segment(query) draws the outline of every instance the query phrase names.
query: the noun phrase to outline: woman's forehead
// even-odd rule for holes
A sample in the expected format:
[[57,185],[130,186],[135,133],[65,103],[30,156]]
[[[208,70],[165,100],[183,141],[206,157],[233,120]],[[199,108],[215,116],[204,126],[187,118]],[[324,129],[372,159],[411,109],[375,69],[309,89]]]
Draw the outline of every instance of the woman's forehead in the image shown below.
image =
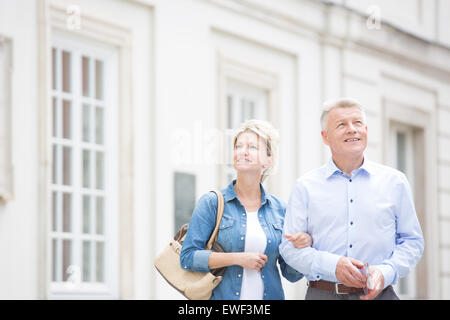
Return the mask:
[[243,142],[257,142],[260,140],[259,137],[256,133],[249,131],[245,131],[238,135],[238,136],[236,141]]

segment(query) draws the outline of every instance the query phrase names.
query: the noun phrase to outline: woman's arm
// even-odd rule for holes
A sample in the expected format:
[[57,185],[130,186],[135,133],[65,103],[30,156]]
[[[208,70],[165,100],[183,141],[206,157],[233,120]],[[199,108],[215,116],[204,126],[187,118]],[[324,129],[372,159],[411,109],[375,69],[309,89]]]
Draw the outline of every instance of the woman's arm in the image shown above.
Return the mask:
[[215,226],[215,222],[217,206],[217,197],[213,194],[206,194],[200,198],[194,211],[189,226],[182,248],[180,255],[180,264],[184,269],[189,270],[203,272],[208,272],[212,269],[233,265],[239,265],[245,268],[260,270],[264,266],[267,261],[267,256],[263,254],[247,252],[236,252],[224,253],[214,252],[204,249],[211,233]]
[[254,269],[260,271],[264,266],[267,261],[267,256],[263,254],[250,252],[232,252],[228,253],[216,252],[212,252],[209,256],[208,265],[210,269],[212,269],[234,265],[238,265],[244,268],[249,269]]
[[208,261],[211,250],[206,250],[205,247],[214,228],[216,223],[217,197],[214,193],[207,193],[201,197],[197,203],[190,221],[187,233],[183,243],[180,255],[180,263],[183,269],[200,272],[209,272]]

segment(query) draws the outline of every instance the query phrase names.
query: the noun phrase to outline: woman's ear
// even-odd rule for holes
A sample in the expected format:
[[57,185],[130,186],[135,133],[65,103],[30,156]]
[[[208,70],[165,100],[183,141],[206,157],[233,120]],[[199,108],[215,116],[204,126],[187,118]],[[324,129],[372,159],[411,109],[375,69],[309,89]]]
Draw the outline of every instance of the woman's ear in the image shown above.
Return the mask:
[[263,166],[264,169],[271,167],[273,163],[273,159],[272,156],[268,156],[267,159],[266,163]]

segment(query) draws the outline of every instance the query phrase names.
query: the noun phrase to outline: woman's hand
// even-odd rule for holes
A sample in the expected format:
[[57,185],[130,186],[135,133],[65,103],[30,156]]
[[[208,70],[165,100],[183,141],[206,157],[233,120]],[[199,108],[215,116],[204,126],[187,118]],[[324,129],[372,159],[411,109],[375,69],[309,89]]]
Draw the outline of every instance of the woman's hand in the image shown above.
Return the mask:
[[236,263],[244,268],[249,269],[253,269],[259,271],[263,268],[268,259],[266,255],[258,253],[248,252],[240,252],[242,253],[237,253],[237,256]]
[[290,235],[284,235],[285,238],[292,242],[295,248],[302,248],[307,247],[312,245],[312,237],[307,233],[300,232]]

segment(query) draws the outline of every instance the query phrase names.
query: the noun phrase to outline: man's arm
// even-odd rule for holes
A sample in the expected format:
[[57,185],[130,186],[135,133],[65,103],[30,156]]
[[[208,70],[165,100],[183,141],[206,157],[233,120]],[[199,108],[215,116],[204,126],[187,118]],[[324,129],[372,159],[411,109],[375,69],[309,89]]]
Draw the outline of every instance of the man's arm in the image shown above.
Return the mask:
[[284,235],[289,235],[298,232],[307,232],[308,228],[308,198],[307,193],[301,181],[298,181],[295,185],[291,194],[287,207],[283,232],[283,238],[280,247],[280,252],[286,263],[298,271],[306,275],[309,280],[317,281],[322,279],[329,281],[337,282],[336,273],[336,265],[341,256],[327,252],[317,250],[311,247],[297,249]]
[[401,182],[397,186],[396,220],[397,218],[396,243],[392,256],[384,260],[381,265],[375,266],[382,272],[384,279],[384,288],[397,282],[399,278],[407,276],[419,261],[422,255],[424,247],[424,241],[422,231],[415,211],[413,199],[410,187],[406,178],[402,173]]

